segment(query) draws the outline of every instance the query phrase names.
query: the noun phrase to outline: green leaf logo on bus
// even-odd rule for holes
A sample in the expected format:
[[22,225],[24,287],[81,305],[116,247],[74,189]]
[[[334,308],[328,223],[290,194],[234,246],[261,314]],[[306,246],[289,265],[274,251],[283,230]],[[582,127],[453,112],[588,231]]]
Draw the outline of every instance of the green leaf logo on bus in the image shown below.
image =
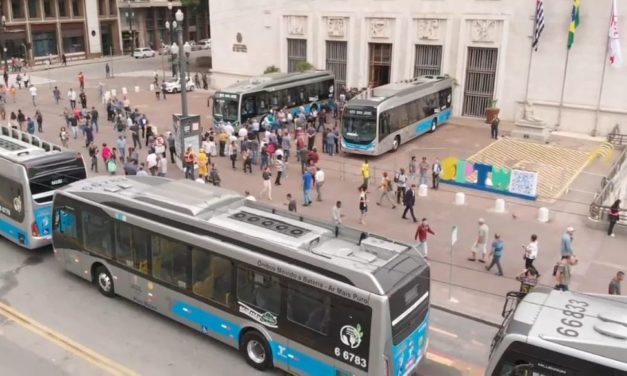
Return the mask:
[[341,341],[344,345],[348,346],[352,349],[359,347],[361,343],[363,335],[363,332],[360,324],[356,324],[358,325],[355,327],[348,325],[343,326],[340,331],[340,337]]

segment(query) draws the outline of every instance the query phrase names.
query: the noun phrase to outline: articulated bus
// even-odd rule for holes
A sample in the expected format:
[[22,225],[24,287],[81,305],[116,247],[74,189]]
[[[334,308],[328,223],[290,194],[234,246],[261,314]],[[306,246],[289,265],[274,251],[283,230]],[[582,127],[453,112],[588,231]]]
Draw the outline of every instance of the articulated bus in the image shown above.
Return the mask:
[[509,293],[503,310],[504,322],[493,341],[489,363],[486,369],[486,376],[627,376],[627,296],[618,296],[557,291],[546,288],[535,288],[525,295],[515,292]]
[[86,178],[86,170],[80,154],[49,143],[29,134],[7,126],[0,126],[0,234],[9,240],[27,249],[33,249],[45,246],[51,243],[52,203],[54,190],[77,180]]
[[438,126],[447,122],[452,115],[452,96],[453,80],[447,76],[421,76],[416,78],[377,87],[366,91],[348,102],[343,112],[342,125],[342,148],[344,152],[376,156],[390,151],[395,151],[403,144],[427,132],[434,132]]
[[232,85],[216,92],[214,96],[213,111],[214,125],[223,122],[229,122],[236,127],[246,122],[250,119],[256,119],[260,120],[273,109],[279,109],[283,108],[294,109],[304,105],[309,112],[309,107],[314,103],[320,107],[324,107],[333,94],[334,76],[330,71],[309,71],[302,73],[274,73],[256,77]]
[[275,367],[297,375],[333,376],[342,375],[409,375],[426,353],[431,269],[415,247],[354,229],[321,222],[245,199],[235,192],[186,180],[177,181],[156,177],[119,177],[103,176],[76,182],[55,193],[53,242],[56,258],[65,269],[94,283],[105,296],[119,295],[236,348],[253,368],[263,370]]

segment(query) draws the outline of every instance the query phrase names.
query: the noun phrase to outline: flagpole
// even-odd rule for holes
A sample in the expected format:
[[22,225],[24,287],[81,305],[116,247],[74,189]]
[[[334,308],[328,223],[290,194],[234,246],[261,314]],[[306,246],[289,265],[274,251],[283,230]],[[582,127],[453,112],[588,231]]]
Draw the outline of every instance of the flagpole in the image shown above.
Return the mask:
[[524,101],[525,105],[528,101],[528,97],[530,85],[530,78],[532,66],[533,56],[533,49],[534,51],[533,42],[536,31],[536,25],[537,21],[535,15],[534,18],[534,22],[533,33],[531,37],[532,42],[530,43],[531,45],[529,60],[528,64],[527,77],[526,87],[525,92]]
[[605,84],[607,67],[608,61],[610,39],[608,34],[608,36],[606,45],[606,49],[604,57],[604,62],[601,77],[601,81],[595,115],[594,127],[591,133],[593,137],[597,135],[598,129],[598,124],[600,112],[600,108]]
[[563,106],[565,91],[566,82],[568,67],[570,51],[570,48],[568,48],[566,57],[565,62],[562,87],[560,99],[558,113],[558,118],[556,126],[558,129],[561,125]]

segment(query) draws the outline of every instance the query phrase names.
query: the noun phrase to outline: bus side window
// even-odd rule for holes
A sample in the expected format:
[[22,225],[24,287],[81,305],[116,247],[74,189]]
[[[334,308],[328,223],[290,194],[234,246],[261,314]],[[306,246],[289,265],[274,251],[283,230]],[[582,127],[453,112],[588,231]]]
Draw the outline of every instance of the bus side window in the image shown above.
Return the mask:
[[230,305],[232,292],[232,288],[231,284],[233,275],[233,269],[231,261],[226,258],[213,254],[201,249],[193,248],[192,253],[192,289],[195,294],[226,305]]
[[152,275],[156,278],[180,288],[185,289],[187,288],[188,273],[187,268],[189,251],[191,251],[191,246],[176,240],[171,239],[156,235],[152,235],[151,243],[152,255]]
[[0,209],[3,215],[5,215],[17,222],[21,223],[24,219],[24,199],[22,185],[19,183],[8,178],[0,176]]
[[113,231],[113,222],[105,213],[98,214],[90,210],[86,210],[82,211],[83,237],[86,249],[99,254],[103,256],[112,257],[113,253],[113,241],[112,237]]
[[246,95],[243,100],[243,104],[242,108],[243,114],[241,114],[245,116],[248,117],[254,116],[256,114],[255,105],[255,98],[251,95]]
[[78,236],[76,219],[76,215],[71,208],[64,207],[60,207],[55,209],[53,221],[53,229],[56,233],[63,234],[68,237],[75,238],[79,237]]
[[380,114],[379,127],[380,140],[384,138],[386,136],[390,134],[390,113],[388,112],[387,112]]
[[330,295],[322,290],[300,285],[289,280],[288,285],[287,318],[291,321],[323,335],[328,335],[331,316],[331,300]]
[[451,88],[447,88],[440,91],[439,92],[439,105],[442,110],[449,108],[451,106],[452,96],[452,90]]
[[115,257],[117,261],[127,266],[146,274],[148,273],[148,245],[146,233],[135,227],[121,222],[116,222],[116,248]]
[[267,274],[245,268],[240,266],[238,269],[237,288],[237,299],[267,312],[271,312],[278,315],[280,313],[281,301],[281,289],[278,278]]

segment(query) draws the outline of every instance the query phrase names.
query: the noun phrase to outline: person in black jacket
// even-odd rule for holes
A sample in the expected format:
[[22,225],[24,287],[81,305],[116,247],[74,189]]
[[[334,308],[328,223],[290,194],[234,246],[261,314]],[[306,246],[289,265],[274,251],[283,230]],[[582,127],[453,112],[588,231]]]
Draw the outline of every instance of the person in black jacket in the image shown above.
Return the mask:
[[404,195],[404,203],[405,209],[402,216],[403,219],[407,219],[406,215],[408,211],[410,212],[413,219],[414,223],[418,222],[414,213],[414,208],[416,197],[415,188],[416,190],[416,185],[412,183],[411,189],[407,190]]

